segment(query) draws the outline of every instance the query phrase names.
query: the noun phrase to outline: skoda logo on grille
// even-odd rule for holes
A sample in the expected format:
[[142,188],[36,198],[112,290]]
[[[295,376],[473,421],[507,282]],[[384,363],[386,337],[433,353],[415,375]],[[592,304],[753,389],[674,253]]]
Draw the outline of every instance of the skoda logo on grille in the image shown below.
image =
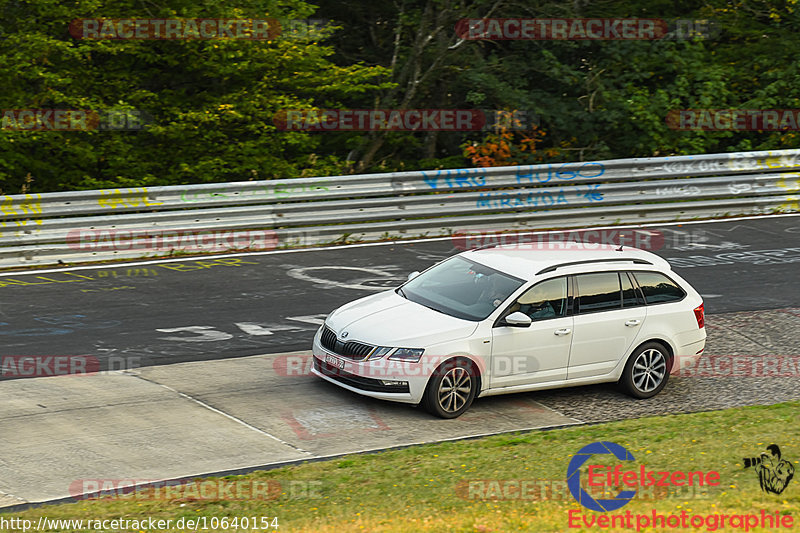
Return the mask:
[[347,338],[348,334],[348,332],[344,331],[343,333],[342,331],[341,338]]

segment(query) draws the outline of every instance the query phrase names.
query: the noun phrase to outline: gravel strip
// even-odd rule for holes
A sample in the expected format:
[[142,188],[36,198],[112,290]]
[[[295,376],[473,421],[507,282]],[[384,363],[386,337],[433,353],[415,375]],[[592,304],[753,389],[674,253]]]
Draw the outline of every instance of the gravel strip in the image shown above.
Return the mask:
[[[673,376],[663,391],[655,397],[648,400],[639,400],[628,397],[611,384],[579,387],[531,393],[528,398],[583,422],[599,422],[635,418],[646,416],[704,411],[751,405],[766,405],[800,399],[800,370],[797,358],[782,362],[781,370],[792,375],[788,377],[708,376],[679,377]],[[800,356],[800,347],[797,340],[800,329],[800,307],[787,309],[729,313],[706,316],[708,338],[704,357],[737,356],[736,360],[745,363],[744,368],[750,368],[749,362],[766,362],[779,356]]]

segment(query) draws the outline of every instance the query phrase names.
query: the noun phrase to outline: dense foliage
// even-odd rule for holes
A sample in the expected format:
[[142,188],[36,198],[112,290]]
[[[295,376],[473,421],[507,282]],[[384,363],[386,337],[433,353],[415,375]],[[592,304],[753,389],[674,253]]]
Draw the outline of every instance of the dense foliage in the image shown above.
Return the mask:
[[[0,109],[80,109],[146,112],[147,127],[130,131],[22,131],[0,128],[0,186],[5,194],[94,188],[182,184],[398,170],[799,147],[798,131],[681,131],[668,128],[666,116],[675,109],[800,109],[800,7],[795,0],[637,0],[578,0],[571,2],[504,0],[395,0],[387,3],[350,0],[141,1],[125,0],[0,0]],[[280,131],[273,119],[282,109],[482,109],[523,111],[527,118],[523,130],[501,128],[475,132],[322,132]],[[661,40],[463,40],[454,29],[457,21],[466,17],[598,17],[708,20],[713,31],[706,39],[673,34]],[[85,18],[278,18],[285,31],[274,40],[99,40],[74,38],[68,29],[72,19]],[[323,19],[327,25],[297,32],[293,21]]]

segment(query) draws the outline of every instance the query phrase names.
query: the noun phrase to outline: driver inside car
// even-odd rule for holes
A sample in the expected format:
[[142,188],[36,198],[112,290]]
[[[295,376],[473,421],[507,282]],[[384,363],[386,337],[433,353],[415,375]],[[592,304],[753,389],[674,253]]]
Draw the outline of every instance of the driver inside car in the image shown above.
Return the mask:
[[563,308],[565,300],[562,293],[566,288],[561,282],[555,280],[551,282],[544,282],[535,286],[518,298],[514,305],[509,309],[509,314],[513,312],[520,311],[528,316],[534,321],[557,317],[563,315]]

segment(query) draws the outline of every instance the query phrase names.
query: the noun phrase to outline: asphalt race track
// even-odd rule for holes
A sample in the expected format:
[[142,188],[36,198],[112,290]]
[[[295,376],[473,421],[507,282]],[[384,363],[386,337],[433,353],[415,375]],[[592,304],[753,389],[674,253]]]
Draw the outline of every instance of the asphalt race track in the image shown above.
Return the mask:
[[[343,303],[398,284],[410,271],[423,269],[459,251],[447,240],[210,258],[156,261],[133,265],[123,264],[87,268],[7,273],[0,275],[0,355],[94,355],[104,370],[310,349],[310,340],[326,314]],[[664,235],[664,247],[655,252],[673,262],[675,270],[703,294],[708,314],[791,307],[800,304],[800,216],[785,216],[718,222],[654,227]]]
[[782,377],[714,376],[675,377],[656,399],[636,401],[605,385],[478,399],[468,413],[456,420],[441,421],[414,407],[363,398],[308,375],[289,372],[289,357],[307,357],[311,337],[326,314],[338,305],[400,282],[410,271],[422,269],[458,251],[449,240],[186,259],[6,273],[0,274],[0,356],[88,356],[96,358],[102,371],[91,378],[66,376],[28,379],[6,374],[0,384],[0,450],[0,507],[70,497],[75,481],[84,478],[167,479],[329,457],[335,455],[501,432],[745,405],[774,403],[800,397],[800,361],[796,339],[800,324],[800,298],[797,273],[800,260],[800,215],[654,227],[664,236],[664,247],[657,251],[706,298],[709,356],[754,361],[786,356],[788,373]]

